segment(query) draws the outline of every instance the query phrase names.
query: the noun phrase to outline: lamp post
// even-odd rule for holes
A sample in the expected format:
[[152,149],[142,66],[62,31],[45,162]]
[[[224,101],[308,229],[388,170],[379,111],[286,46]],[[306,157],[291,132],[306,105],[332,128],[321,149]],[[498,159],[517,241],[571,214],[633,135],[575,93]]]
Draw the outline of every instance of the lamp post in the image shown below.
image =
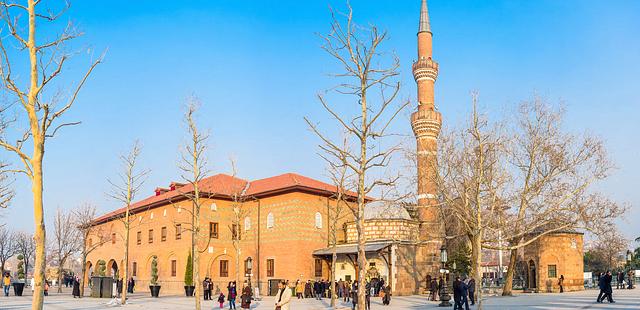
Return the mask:
[[626,257],[627,265],[626,263],[627,268],[628,284],[628,289],[632,289],[633,287],[633,274],[631,271],[631,262],[633,259],[633,254],[631,250],[627,250]]
[[443,286],[440,293],[441,304],[440,302],[439,307],[448,307],[452,306],[449,301],[451,298],[447,291],[447,282],[446,275],[450,272],[446,268],[446,264],[448,259],[447,255],[447,251],[445,245],[443,244],[440,250],[440,258],[442,266],[440,273],[442,274],[443,282],[442,280]]
[[252,265],[252,258],[250,257],[248,257],[245,262],[246,275],[247,279],[247,284],[250,289],[251,287],[251,283]]

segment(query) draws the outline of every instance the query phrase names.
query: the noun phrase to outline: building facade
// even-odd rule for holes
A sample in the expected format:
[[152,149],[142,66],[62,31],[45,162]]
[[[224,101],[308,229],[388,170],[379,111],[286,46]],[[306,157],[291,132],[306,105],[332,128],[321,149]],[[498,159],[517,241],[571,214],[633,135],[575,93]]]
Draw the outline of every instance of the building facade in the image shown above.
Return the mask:
[[[253,263],[250,280],[254,286],[259,283],[261,293],[268,292],[274,288],[278,279],[327,279],[329,275],[327,263],[311,256],[312,251],[328,246],[328,209],[334,201],[335,187],[325,183],[295,174],[289,174],[253,181],[248,181],[220,174],[202,180],[200,187],[203,199],[200,226],[202,230],[197,240],[200,257],[201,281],[206,276],[212,278],[218,289],[226,288],[228,282],[249,280],[244,269],[246,259],[251,256]],[[157,256],[160,283],[164,293],[175,294],[183,292],[185,269],[191,245],[191,217],[192,203],[184,197],[192,191],[190,186],[173,182],[168,188],[157,188],[154,195],[132,205],[129,251],[129,269],[138,290],[147,290],[151,273],[152,257]],[[87,265],[88,269],[87,277],[95,273],[95,267],[100,259],[107,263],[107,276],[123,276],[124,236],[123,208],[95,219],[92,236],[87,242],[90,247],[95,241],[101,244],[88,255]],[[345,238],[343,232],[339,230],[337,238],[342,243]],[[236,233],[241,240],[234,242]]]

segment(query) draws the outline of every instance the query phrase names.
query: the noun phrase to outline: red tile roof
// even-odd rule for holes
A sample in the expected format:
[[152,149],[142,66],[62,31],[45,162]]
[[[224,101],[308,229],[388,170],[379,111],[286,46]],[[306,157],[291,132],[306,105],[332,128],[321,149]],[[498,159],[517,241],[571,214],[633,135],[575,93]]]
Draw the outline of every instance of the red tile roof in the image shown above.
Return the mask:
[[[253,181],[249,181],[224,174],[219,174],[200,180],[199,189],[205,196],[230,199],[235,195],[245,198],[259,198],[289,191],[307,191],[322,195],[332,195],[336,193],[336,186],[297,174],[290,173]],[[129,207],[132,213],[142,210],[184,199],[186,194],[193,192],[193,184],[185,184],[185,185],[169,191],[163,192],[158,195],[151,196],[134,203]],[[123,214],[127,209],[123,207],[103,215],[94,220],[94,224],[103,223]],[[356,193],[348,192],[349,196],[356,197]]]

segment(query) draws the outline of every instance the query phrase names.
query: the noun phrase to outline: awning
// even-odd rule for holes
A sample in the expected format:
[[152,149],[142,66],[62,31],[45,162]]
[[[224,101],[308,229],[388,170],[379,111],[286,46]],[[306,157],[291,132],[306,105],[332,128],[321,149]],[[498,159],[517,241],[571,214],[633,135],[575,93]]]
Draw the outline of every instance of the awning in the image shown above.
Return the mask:
[[[392,242],[386,242],[382,243],[369,243],[365,244],[365,253],[375,253],[379,251],[392,245]],[[357,254],[357,244],[346,244],[342,245],[336,245],[336,254]],[[318,256],[328,256],[333,255],[333,250],[330,246],[329,248],[318,249],[313,252],[313,255]]]

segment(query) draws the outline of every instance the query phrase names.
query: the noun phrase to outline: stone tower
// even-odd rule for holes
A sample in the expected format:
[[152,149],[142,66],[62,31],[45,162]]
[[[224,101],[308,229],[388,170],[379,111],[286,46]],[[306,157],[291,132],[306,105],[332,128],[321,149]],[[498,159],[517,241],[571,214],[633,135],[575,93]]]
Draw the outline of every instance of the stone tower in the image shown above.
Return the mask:
[[436,194],[437,186],[434,178],[437,167],[437,141],[441,126],[441,113],[435,110],[434,95],[434,86],[438,73],[438,65],[432,58],[432,37],[426,0],[422,0],[418,35],[418,60],[414,62],[412,67],[414,78],[417,84],[418,107],[411,117],[411,125],[417,141],[418,195],[418,202],[417,215],[420,222],[420,236],[422,241],[430,241],[439,245],[441,232],[438,217]]

